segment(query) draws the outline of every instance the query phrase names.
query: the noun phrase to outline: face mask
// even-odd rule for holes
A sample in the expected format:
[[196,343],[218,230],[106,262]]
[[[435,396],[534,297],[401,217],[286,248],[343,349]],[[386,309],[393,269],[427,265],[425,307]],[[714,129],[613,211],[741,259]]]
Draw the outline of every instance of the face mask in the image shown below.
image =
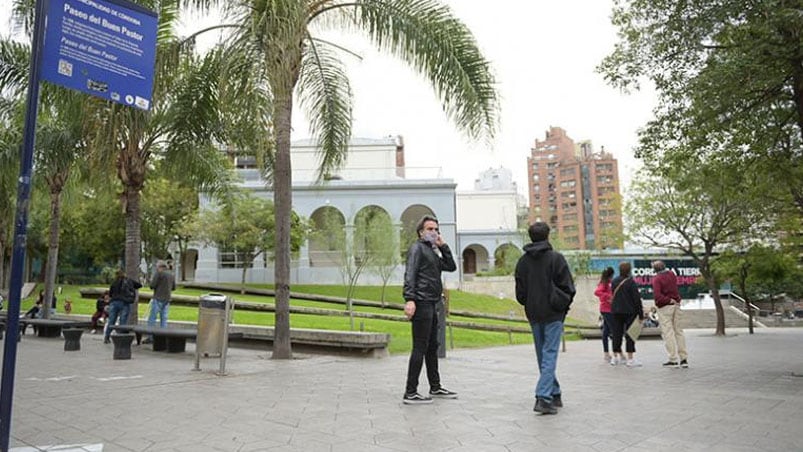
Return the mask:
[[438,236],[438,232],[436,231],[425,231],[423,235],[423,239],[433,244],[437,241]]

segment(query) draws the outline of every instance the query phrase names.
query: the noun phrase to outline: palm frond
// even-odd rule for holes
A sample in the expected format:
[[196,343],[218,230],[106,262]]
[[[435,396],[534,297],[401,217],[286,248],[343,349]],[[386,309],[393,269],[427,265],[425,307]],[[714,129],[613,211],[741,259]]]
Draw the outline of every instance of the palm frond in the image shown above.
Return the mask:
[[493,137],[496,131],[498,119],[498,98],[494,79],[489,62],[483,57],[470,30],[454,16],[450,8],[435,0],[359,0],[342,7],[354,9],[354,22],[359,29],[364,30],[378,47],[387,50],[410,64],[431,82],[447,114],[469,137],[478,138],[482,136]]
[[30,46],[26,44],[21,43],[11,40],[0,40],[0,90],[5,93],[13,97],[23,96],[27,88],[28,82],[30,55]]
[[333,51],[323,41],[310,41],[304,49],[297,88],[300,105],[304,109],[313,134],[313,140],[318,143],[321,150],[319,170],[319,179],[330,172],[342,166],[346,158],[352,130],[352,93],[348,77],[342,64]]

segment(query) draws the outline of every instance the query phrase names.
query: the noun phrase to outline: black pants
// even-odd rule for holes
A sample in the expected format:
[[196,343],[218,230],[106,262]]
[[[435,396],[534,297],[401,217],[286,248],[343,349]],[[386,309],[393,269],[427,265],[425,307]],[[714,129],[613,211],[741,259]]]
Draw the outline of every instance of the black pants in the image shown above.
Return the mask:
[[637,319],[637,315],[633,314],[621,314],[615,313],[612,315],[613,321],[611,326],[612,342],[612,349],[614,353],[622,353],[622,341],[624,336],[626,343],[626,352],[631,353],[635,353],[635,342],[626,334],[626,330],[635,319]]
[[440,379],[438,369],[438,360],[437,351],[439,346],[437,339],[438,321],[434,302],[417,302],[415,314],[412,319],[412,331],[413,349],[409,361],[406,388],[406,393],[411,394],[417,392],[418,382],[422,366],[425,362],[430,389],[440,389]]

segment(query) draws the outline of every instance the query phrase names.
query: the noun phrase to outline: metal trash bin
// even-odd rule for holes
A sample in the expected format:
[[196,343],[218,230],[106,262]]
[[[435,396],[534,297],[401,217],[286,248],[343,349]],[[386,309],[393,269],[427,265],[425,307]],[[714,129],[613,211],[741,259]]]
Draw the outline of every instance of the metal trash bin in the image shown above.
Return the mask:
[[221,356],[223,351],[224,334],[226,330],[228,321],[227,316],[228,311],[226,308],[227,298],[224,294],[210,293],[200,297],[198,321],[198,328],[196,346],[196,353],[206,357],[214,355]]

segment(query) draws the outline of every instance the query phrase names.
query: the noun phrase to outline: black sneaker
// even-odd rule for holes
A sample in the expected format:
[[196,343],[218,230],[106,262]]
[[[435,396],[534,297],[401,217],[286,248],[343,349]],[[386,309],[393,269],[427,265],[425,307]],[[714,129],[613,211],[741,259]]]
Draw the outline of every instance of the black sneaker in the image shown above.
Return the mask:
[[442,387],[436,389],[430,389],[429,393],[430,397],[437,398],[452,399],[456,399],[458,396],[458,394]]
[[680,367],[683,368],[687,368],[689,367],[688,363],[686,359],[684,359],[680,361]]
[[557,414],[558,410],[555,408],[551,402],[547,402],[546,400],[541,398],[537,398],[533,411],[546,415]]
[[552,396],[552,404],[554,407],[559,408],[563,407],[562,398],[561,394],[557,394]]
[[109,338],[104,338],[104,344],[109,344],[111,342]]
[[423,396],[418,393],[414,393],[410,394],[405,394],[403,397],[403,404],[429,404],[433,402],[432,398]]
[[676,367],[678,366],[678,362],[672,361],[671,360],[662,364],[663,367]]

